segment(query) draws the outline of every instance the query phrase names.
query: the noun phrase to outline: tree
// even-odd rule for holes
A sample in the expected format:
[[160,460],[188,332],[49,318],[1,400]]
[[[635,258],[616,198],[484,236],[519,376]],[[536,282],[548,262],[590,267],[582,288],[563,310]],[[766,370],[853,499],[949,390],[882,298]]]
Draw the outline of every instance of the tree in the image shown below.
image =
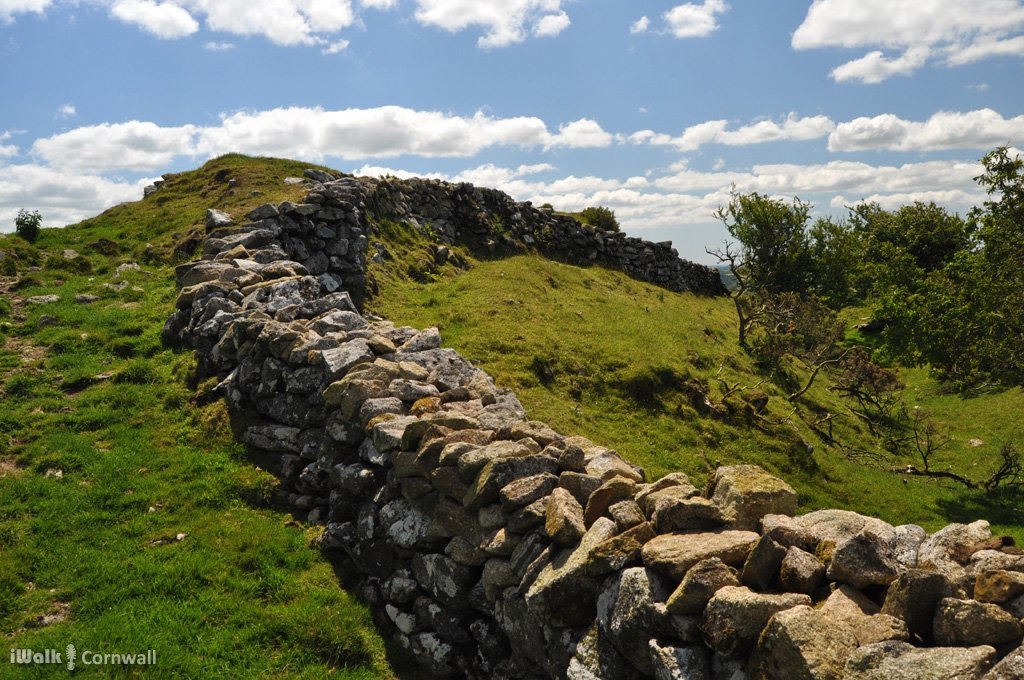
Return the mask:
[[612,210],[601,205],[596,207],[588,207],[581,211],[580,216],[585,223],[595,227],[604,231],[616,232],[620,231],[620,226]]
[[20,209],[15,219],[15,233],[28,242],[35,242],[40,235],[42,218],[38,211],[31,211]]
[[795,198],[790,203],[753,192],[749,194],[734,194],[729,204],[716,212],[715,216],[724,223],[729,233],[739,243],[738,262],[752,289],[770,292],[803,292],[807,290],[811,269],[811,257],[807,227],[810,213],[810,204]]

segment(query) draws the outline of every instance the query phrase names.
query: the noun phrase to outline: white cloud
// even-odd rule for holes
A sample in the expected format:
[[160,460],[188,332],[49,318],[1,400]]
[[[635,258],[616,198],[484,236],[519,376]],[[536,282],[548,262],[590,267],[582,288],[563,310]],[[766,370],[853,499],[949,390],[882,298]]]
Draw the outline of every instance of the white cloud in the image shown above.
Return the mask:
[[58,108],[56,116],[60,118],[70,118],[75,116],[77,112],[75,106],[69,103],[63,105]]
[[902,56],[890,60],[880,51],[873,51],[860,58],[846,63],[834,69],[830,75],[837,82],[855,80],[868,84],[877,84],[895,75],[908,75],[917,70],[925,64],[931,52],[930,48],[926,46],[918,46],[907,49]]
[[569,16],[563,11],[556,14],[546,15],[540,18],[534,26],[533,35],[537,37],[554,37],[570,26],[571,22]]
[[0,20],[7,22],[12,21],[15,14],[31,12],[41,13],[52,4],[52,0],[0,0]]
[[222,42],[210,41],[204,44],[204,49],[211,51],[228,51],[235,48],[235,44],[228,42]]
[[397,4],[397,0],[360,0],[360,5],[364,7],[382,10],[388,10],[394,8]]
[[321,50],[322,54],[327,55],[339,54],[345,51],[350,46],[350,41],[343,39],[329,44],[328,46]]
[[496,48],[522,42],[528,34],[527,25],[534,35],[544,36],[555,34],[546,32],[557,28],[559,32],[569,25],[569,19],[562,9],[563,0],[417,0],[416,20],[426,25],[435,26],[454,33],[478,26],[487,32],[477,40],[478,46],[484,48]]
[[643,16],[630,26],[630,34],[636,34],[643,33],[648,31],[650,26],[650,20],[647,16]]
[[551,137],[544,146],[548,148],[557,147],[582,148],[603,147],[609,146],[613,140],[613,136],[604,130],[596,121],[585,118],[560,126],[558,134]]
[[10,144],[2,144],[11,138],[12,134],[10,131],[5,131],[0,134],[0,159],[13,157],[18,155],[19,151],[17,146]]
[[76,173],[66,173],[39,165],[22,165],[0,166],[0,224],[6,230],[10,228],[18,209],[40,209],[46,226],[61,226],[82,220],[116,204],[141,198],[144,180],[138,183],[124,182]]
[[677,38],[703,37],[709,35],[718,29],[717,15],[726,12],[730,7],[722,0],[706,0],[701,4],[687,3],[674,7],[666,12],[664,16],[669,32]]
[[1018,144],[1024,143],[1024,115],[1007,119],[990,108],[967,112],[938,112],[925,121],[908,121],[891,114],[859,118],[839,124],[829,138],[829,150],[835,152],[875,150],[913,151],[918,152],[951,149],[986,149],[1009,143]]
[[948,66],[955,66],[998,55],[1024,55],[1024,4],[1019,0],[815,0],[802,23],[793,34],[792,45],[797,50],[830,47],[858,48],[873,47],[903,52],[902,57],[890,58],[877,50],[833,70],[834,79],[857,79],[867,82],[879,82],[892,75],[909,73],[919,68],[930,58],[940,58]]
[[179,4],[197,16],[204,16],[207,29],[238,35],[262,35],[276,44],[284,46],[317,45],[327,42],[326,36],[331,36],[356,22],[351,0],[178,0]]
[[632,143],[662,146],[672,146],[681,151],[694,151],[707,144],[721,144],[731,146],[742,146],[777,141],[804,141],[824,137],[835,129],[835,123],[826,116],[800,117],[791,112],[782,122],[763,120],[751,123],[732,130],[728,129],[728,121],[722,120],[707,121],[689,127],[676,137],[662,133],[646,130],[634,133],[628,138]]
[[117,169],[143,171],[167,166],[178,156],[192,156],[196,154],[196,126],[162,127],[150,122],[131,121],[124,123],[87,126],[34,141],[31,154],[44,160],[51,166],[65,171],[102,172]]
[[151,0],[118,0],[111,6],[111,14],[124,22],[137,25],[144,30],[164,39],[173,39],[188,36],[199,30],[199,24],[188,11],[173,2],[158,3]]

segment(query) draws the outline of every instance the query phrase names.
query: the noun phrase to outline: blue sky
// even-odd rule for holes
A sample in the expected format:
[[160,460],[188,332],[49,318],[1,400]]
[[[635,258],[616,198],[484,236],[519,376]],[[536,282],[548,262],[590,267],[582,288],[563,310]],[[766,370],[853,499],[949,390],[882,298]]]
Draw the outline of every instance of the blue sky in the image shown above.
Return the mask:
[[628,232],[655,240],[673,240],[684,257],[708,261],[702,250],[726,236],[711,214],[736,189],[811,200],[824,215],[866,198],[890,206],[930,199],[962,212],[982,199],[972,178],[979,173],[978,158],[998,144],[1024,147],[1024,0],[818,0],[804,2],[544,0],[0,0],[0,229],[9,230],[18,208],[39,209],[50,226],[73,222],[140,195],[142,186],[162,173],[184,170],[229,151],[307,159],[350,172],[430,175],[502,188],[518,198],[570,210],[598,204],[613,208]]

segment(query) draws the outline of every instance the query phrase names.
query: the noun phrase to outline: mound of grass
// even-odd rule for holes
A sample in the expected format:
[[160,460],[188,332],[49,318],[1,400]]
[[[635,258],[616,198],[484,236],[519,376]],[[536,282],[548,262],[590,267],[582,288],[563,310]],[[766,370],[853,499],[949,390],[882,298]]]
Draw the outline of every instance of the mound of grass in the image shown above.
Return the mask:
[[[796,416],[786,397],[788,381],[762,372],[736,347],[734,310],[729,300],[668,292],[601,268],[579,268],[527,255],[502,260],[476,261],[467,273],[443,275],[425,283],[392,274],[368,307],[397,323],[441,328],[446,344],[460,351],[504,385],[515,389],[530,414],[566,433],[581,434],[619,451],[654,477],[679,469],[701,481],[714,464],[757,463],[783,476],[799,490],[803,511],[826,507],[847,508],[898,523],[916,522],[932,530],[949,522],[987,518],[1003,532],[1024,538],[1024,517],[1016,504],[944,483],[892,474],[889,464],[850,460],[849,450],[878,448],[866,428],[853,416],[833,419],[831,441],[823,426],[815,429]],[[910,402],[934,413],[954,439],[941,456],[951,468],[976,477],[996,461],[1002,441],[1022,435],[1017,414],[1024,405],[1024,395],[1018,390],[966,400],[944,393],[925,371],[902,371]],[[819,379],[800,403],[803,414],[849,413],[841,399],[828,390],[828,379]],[[788,382],[807,377],[793,369]]]

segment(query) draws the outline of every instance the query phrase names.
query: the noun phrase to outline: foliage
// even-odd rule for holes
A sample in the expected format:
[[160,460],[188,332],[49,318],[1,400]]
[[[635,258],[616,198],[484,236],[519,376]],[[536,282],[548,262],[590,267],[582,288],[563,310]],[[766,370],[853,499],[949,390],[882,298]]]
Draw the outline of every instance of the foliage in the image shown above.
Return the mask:
[[22,238],[30,243],[34,243],[38,239],[41,232],[41,225],[42,219],[41,214],[37,211],[29,211],[25,209],[21,209],[17,214],[15,221],[15,233]]
[[620,231],[620,226],[612,210],[601,205],[596,207],[587,207],[579,213],[581,220],[585,223],[607,232],[616,232]]

